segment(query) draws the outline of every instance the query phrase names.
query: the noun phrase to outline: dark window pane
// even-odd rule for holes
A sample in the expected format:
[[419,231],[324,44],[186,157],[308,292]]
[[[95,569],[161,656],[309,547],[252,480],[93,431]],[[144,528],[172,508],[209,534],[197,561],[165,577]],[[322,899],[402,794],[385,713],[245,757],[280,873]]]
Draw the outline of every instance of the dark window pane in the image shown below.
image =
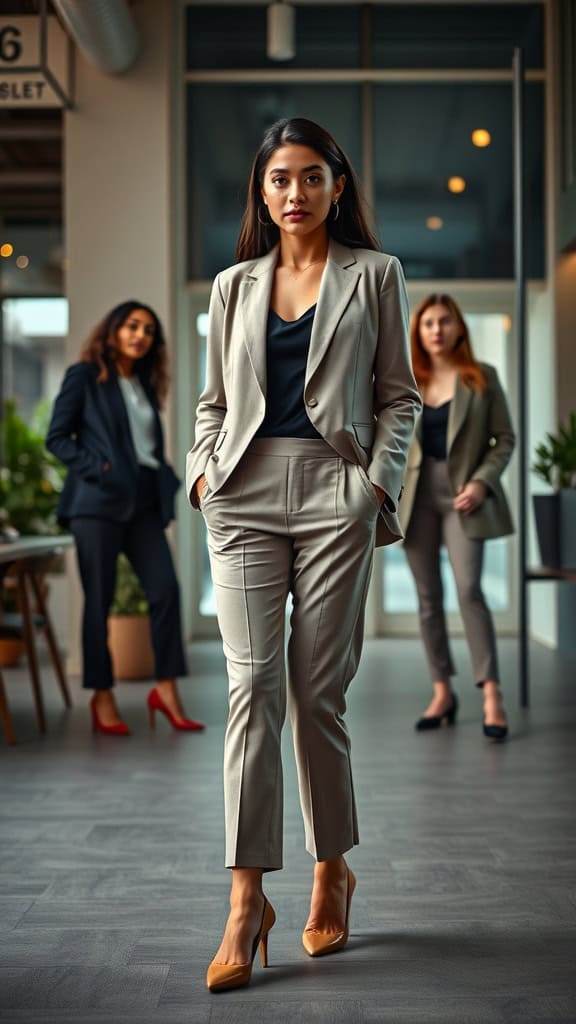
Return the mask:
[[526,66],[533,68],[543,68],[544,4],[520,4],[377,5],[372,7],[373,29],[373,66],[382,68],[498,68],[511,66],[513,48],[520,45],[524,48]]
[[361,6],[295,6],[296,57],[292,60],[279,62],[268,59],[266,53],[267,19],[267,6],[203,6],[193,4],[186,9],[187,70],[216,68],[221,69],[297,68],[358,67],[360,60],[360,36]]
[[210,279],[219,271],[234,262],[234,255],[251,164],[265,128],[281,117],[301,116],[310,118],[333,132],[359,174],[363,171],[360,162],[361,86],[299,85],[202,85],[188,85],[188,272],[191,279]]
[[[513,278],[512,91],[511,84],[451,85],[381,85],[374,89],[374,125],[375,203],[382,248],[401,257],[408,276],[414,278]],[[526,216],[526,256],[528,277],[541,278],[544,272],[543,154],[543,88],[535,83],[526,87]],[[492,143],[482,150],[471,143],[471,132],[479,127],[490,131]],[[467,182],[464,192],[453,195],[448,189],[448,179],[458,175]],[[427,227],[427,218],[439,218],[443,225],[436,231]]]

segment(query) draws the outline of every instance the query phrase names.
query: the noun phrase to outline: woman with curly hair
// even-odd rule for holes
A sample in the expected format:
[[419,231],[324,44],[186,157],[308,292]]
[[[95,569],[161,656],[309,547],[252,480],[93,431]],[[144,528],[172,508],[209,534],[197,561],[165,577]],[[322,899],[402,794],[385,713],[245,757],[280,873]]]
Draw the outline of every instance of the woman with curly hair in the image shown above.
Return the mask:
[[118,553],[124,552],[142,582],[149,605],[157,683],[147,700],[151,723],[157,711],[163,712],[176,730],[196,730],[204,727],[184,715],[175,679],[188,673],[181,635],[179,587],[164,530],[174,515],[174,499],[180,482],[165,458],[163,434],[159,411],[168,389],[166,340],[159,319],[151,308],[132,299],[113,308],[93,330],[77,363],[68,368],[54,407],[46,442],[48,448],[69,470],[58,508],[59,522],[74,534],[84,598],[82,635],[84,687],[94,691],[91,703],[93,730],[114,735],[129,735],[129,729],[120,717],[112,691],[114,683],[107,637],[107,620],[114,593]]

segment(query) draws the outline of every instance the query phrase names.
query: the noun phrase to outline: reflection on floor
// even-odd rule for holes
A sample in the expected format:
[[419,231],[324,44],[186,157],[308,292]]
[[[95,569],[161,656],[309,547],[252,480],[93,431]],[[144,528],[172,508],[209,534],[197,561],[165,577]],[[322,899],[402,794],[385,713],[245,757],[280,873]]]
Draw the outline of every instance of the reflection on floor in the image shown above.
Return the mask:
[[118,699],[135,734],[127,740],[90,736],[85,695],[78,694],[73,712],[63,712],[47,665],[44,670],[50,733],[38,739],[23,671],[5,673],[20,744],[11,750],[0,742],[0,1021],[31,1024],[170,1024],[271,1022],[491,1024],[576,1021],[576,670],[539,646],[532,649],[533,703],[528,714],[516,709],[516,645],[511,639],[500,642],[512,739],[504,746],[491,745],[481,737],[479,696],[470,683],[463,644],[455,645],[461,672],[457,687],[463,708],[457,727],[428,735],[416,734],[411,726],[429,697],[419,645],[411,641],[369,641],[348,702],[362,843],[349,857],[358,879],[347,951],[312,962],[299,945],[311,879],[311,859],[305,854],[288,730],[286,734],[285,870],[267,877],[266,888],[279,917],[270,939],[270,969],[256,968],[251,988],[212,997],[204,987],[205,968],[217,945],[225,917],[228,877],[222,866],[221,758],[226,700],[223,660],[217,644],[196,644],[191,650],[192,677],[183,685],[188,712],[208,722],[205,734],[175,735],[163,720],[151,734],[145,712],[146,684],[121,684]]

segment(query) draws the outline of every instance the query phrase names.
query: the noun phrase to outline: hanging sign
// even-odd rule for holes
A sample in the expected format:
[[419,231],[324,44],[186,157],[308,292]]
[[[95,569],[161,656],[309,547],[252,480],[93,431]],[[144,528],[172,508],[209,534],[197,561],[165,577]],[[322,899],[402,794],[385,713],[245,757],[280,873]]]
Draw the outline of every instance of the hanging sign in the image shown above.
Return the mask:
[[57,107],[72,106],[69,95],[70,73],[70,48],[68,39],[56,17],[40,16],[0,17],[0,109],[17,108]]

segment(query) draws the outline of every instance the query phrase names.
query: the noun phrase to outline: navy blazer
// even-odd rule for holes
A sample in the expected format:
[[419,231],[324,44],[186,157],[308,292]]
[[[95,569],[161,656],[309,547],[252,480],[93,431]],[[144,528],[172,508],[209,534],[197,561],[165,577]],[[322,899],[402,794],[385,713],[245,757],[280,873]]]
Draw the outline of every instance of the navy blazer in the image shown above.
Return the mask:
[[[58,522],[65,527],[71,518],[88,516],[120,522],[128,521],[135,513],[138,465],[125,404],[116,374],[112,370],[107,381],[98,382],[99,369],[94,363],[80,362],[69,367],[55,402],[45,445],[69,470],[58,506]],[[164,455],[163,434],[156,397],[147,382],[141,381],[154,412],[156,441],[154,454],[160,463],[157,475],[162,522],[165,527],[174,517],[174,501],[180,482]]]

